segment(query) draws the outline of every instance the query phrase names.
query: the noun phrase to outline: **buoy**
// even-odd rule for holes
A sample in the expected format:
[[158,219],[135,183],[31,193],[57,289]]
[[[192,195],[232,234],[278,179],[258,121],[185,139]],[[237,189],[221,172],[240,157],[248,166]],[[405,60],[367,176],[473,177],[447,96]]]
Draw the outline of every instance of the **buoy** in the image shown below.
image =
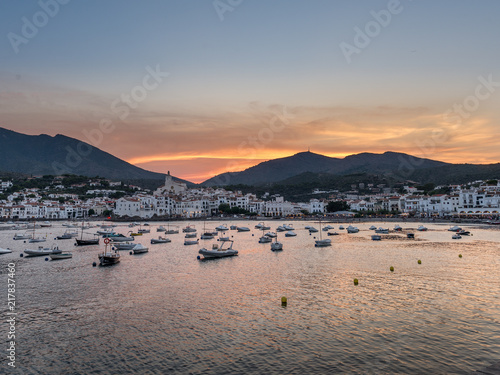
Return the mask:
[[354,280],[354,285],[358,285],[358,280],[356,277]]
[[394,268],[392,265],[390,268],[391,273],[392,272],[394,272]]
[[23,257],[23,253],[22,254],[21,252],[20,257]]
[[462,254],[459,254],[459,258],[462,258]]
[[200,260],[200,256],[198,254],[197,259]]
[[93,262],[92,266],[95,267],[96,267],[96,262]]
[[49,259],[50,258],[45,258],[45,261],[48,261]]
[[286,306],[287,304],[287,299],[284,295],[282,298],[281,296],[281,302],[282,306]]
[[254,234],[251,235],[254,236]]
[[417,263],[420,264],[421,264],[421,260],[419,259]]
[[133,253],[133,251],[130,251],[130,255],[134,254]]

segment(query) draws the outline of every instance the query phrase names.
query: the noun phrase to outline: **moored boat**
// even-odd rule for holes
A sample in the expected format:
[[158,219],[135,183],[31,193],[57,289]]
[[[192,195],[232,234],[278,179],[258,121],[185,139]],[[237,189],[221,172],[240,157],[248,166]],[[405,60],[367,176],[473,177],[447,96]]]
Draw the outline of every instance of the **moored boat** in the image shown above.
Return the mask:
[[39,246],[38,249],[26,249],[25,248],[24,253],[31,257],[48,255],[53,254],[62,253],[62,252],[57,246],[53,246],[49,248],[44,248],[43,246]]
[[213,244],[212,248],[210,249],[203,248],[199,250],[199,254],[203,255],[205,259],[206,258],[219,258],[223,257],[234,256],[238,254],[238,251],[232,248],[234,241],[226,241],[220,244]]
[[149,248],[142,245],[143,244],[137,243],[132,249],[132,250],[134,254],[138,254],[145,253],[149,251]]
[[165,237],[158,236],[160,237],[156,238],[152,238],[150,241],[151,244],[154,244],[167,243],[171,242],[171,240]]
[[72,253],[51,253],[53,254],[49,254],[51,260],[56,260],[67,259],[72,258]]

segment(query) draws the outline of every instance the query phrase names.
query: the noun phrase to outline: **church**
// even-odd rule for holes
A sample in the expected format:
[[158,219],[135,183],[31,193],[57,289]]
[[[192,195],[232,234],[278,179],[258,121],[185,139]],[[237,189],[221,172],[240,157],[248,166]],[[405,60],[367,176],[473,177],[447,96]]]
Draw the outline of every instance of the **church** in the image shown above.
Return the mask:
[[170,171],[169,170],[165,178],[165,182],[164,186],[162,186],[155,190],[154,195],[157,196],[171,194],[179,194],[184,192],[188,189],[186,183],[184,183],[174,180],[174,178],[170,175]]

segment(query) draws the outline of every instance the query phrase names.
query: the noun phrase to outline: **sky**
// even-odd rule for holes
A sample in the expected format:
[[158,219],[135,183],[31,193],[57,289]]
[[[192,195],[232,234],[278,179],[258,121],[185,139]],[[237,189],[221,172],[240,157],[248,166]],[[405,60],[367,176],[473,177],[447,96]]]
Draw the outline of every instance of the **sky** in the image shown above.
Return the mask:
[[222,172],[242,170],[263,161],[309,151],[339,158],[358,153],[394,151],[452,163],[500,163],[498,128],[500,89],[500,2],[496,0],[369,0],[143,0],[62,0],[18,1],[0,0],[0,127],[27,134],[61,134],[82,140],[140,167],[199,183]]

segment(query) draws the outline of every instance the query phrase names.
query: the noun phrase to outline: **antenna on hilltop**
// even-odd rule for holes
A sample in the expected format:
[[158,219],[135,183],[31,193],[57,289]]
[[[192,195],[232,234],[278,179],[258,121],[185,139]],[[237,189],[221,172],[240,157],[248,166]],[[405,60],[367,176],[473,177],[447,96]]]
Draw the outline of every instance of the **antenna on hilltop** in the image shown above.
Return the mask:
[[308,152],[310,152],[310,146],[308,146]]

